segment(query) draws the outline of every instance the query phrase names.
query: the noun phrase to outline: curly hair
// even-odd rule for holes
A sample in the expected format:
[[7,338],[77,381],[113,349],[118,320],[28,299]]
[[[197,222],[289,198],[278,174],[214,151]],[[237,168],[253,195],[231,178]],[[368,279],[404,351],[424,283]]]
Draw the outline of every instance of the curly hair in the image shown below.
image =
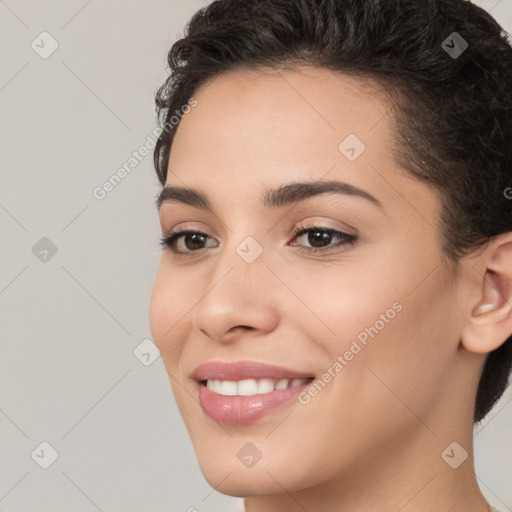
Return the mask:
[[[188,23],[184,37],[176,41],[168,53],[170,74],[156,94],[157,120],[163,129],[154,148],[154,164],[160,184],[165,185],[171,144],[179,124],[168,127],[175,112],[187,104],[201,85],[228,71],[269,67],[278,68],[302,64],[324,67],[363,80],[371,80],[381,85],[389,99],[395,125],[394,157],[397,163],[414,177],[433,186],[443,200],[440,233],[443,259],[452,264],[498,235],[512,230],[512,201],[506,192],[512,184],[512,48],[507,34],[488,12],[466,0],[216,0],[196,13]],[[512,366],[512,339],[511,335],[499,348],[488,354],[481,376],[475,401],[474,422],[481,421],[506,390]]]

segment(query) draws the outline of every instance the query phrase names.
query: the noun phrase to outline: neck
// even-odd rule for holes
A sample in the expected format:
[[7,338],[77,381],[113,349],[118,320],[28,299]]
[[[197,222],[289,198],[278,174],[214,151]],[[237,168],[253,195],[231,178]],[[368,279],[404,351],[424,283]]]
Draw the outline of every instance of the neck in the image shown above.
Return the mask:
[[[247,497],[245,501],[246,512],[302,512],[312,510],[316,512],[432,512],[487,512],[491,510],[478,486],[474,470],[472,431],[462,436],[449,428],[435,433],[422,426],[407,439],[402,439],[378,453],[370,453],[328,482],[295,492],[284,492],[276,495]],[[446,461],[455,466],[466,454],[456,445],[446,450],[456,440],[469,455],[455,470]]]

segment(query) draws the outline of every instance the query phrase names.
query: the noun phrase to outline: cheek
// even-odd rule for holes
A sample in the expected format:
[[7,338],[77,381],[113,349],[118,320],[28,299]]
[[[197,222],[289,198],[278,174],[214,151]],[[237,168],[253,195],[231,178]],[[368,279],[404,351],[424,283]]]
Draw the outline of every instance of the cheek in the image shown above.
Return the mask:
[[[362,295],[353,300],[343,302],[347,309],[343,316],[346,322],[347,336],[340,337],[341,342],[328,348],[332,359],[342,354],[347,363],[341,373],[341,378],[335,379],[332,398],[342,398],[353,407],[354,417],[362,419],[369,416],[378,420],[381,429],[387,428],[391,433],[399,420],[404,422],[415,421],[413,416],[408,418],[407,406],[423,417],[427,417],[435,407],[442,390],[442,383],[446,382],[458,344],[457,332],[453,326],[449,328],[453,298],[453,294],[443,286],[443,279],[440,272],[433,273],[414,290],[415,277],[426,274],[413,272],[404,265],[401,270],[402,281],[401,290],[380,293],[385,287],[382,282],[375,281],[375,295],[368,293],[367,305]],[[359,320],[354,321],[351,314]]]
[[332,361],[349,349],[353,340],[358,340],[363,344],[378,332],[389,330],[389,324],[396,322],[401,313],[403,298],[403,293],[393,276],[393,268],[383,268],[382,263],[361,259],[326,265],[311,265],[302,269],[290,268],[283,277],[283,281],[292,284],[293,290],[299,300],[289,300],[288,315],[301,324],[301,330],[308,333],[308,338],[319,344]]
[[338,373],[344,372],[343,385],[353,391],[361,384],[361,379],[377,379],[368,370],[380,368],[397,387],[402,387],[401,378],[417,387],[418,383],[432,381],[442,372],[448,361],[444,325],[448,320],[453,295],[446,285],[440,268],[430,273],[438,262],[433,253],[425,248],[422,253],[414,254],[409,246],[400,251],[391,247],[379,249],[379,255],[345,262],[346,264],[305,268],[301,271],[288,272],[287,282],[294,283],[294,291],[301,301],[295,301],[287,312],[301,323],[300,330],[320,348],[323,355],[319,372],[327,371],[341,355],[343,368],[337,365]]
[[181,353],[186,338],[183,330],[186,324],[187,314],[194,302],[190,296],[190,286],[177,279],[177,274],[169,270],[166,266],[163,256],[155,277],[150,298],[149,317],[150,327],[154,342],[161,351],[161,355],[166,367],[174,366],[177,362]]

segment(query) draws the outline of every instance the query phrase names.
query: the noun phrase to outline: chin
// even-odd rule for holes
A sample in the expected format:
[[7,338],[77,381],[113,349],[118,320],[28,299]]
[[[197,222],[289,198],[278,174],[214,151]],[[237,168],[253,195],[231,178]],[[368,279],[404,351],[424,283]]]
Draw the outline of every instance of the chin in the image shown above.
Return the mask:
[[276,481],[278,481],[287,489],[291,488],[293,493],[296,490],[294,484],[285,479],[285,475],[279,473],[277,468],[272,469],[265,466],[249,468],[237,467],[233,464],[230,466],[221,465],[211,461],[205,463],[199,460],[200,468],[205,479],[211,486],[221,493],[229,496],[241,498],[253,496],[261,496],[274,494],[282,492],[283,488]]

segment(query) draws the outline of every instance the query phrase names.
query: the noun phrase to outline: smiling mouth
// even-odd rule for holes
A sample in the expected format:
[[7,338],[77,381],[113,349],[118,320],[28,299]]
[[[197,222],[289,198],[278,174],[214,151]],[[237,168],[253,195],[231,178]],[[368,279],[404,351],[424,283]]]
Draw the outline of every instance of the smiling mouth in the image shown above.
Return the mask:
[[204,413],[218,423],[234,425],[245,425],[256,422],[266,416],[284,407],[297,407],[300,402],[296,399],[313,381],[315,377],[287,379],[283,378],[279,379],[266,377],[255,379],[246,378],[236,381],[230,380],[210,379],[198,381],[198,398]]
[[222,380],[210,379],[201,381],[200,384],[207,387],[210,391],[223,396],[249,396],[262,395],[281,390],[302,386],[312,381],[314,377],[299,379],[273,379],[269,378],[255,379],[245,379],[236,381],[230,380]]
[[230,362],[213,360],[202,364],[195,369],[191,376],[197,383],[197,398],[204,413],[218,423],[234,425],[245,425],[256,422],[266,416],[285,407],[292,407],[298,404],[297,396],[307,388],[315,378],[311,372],[254,361],[240,361]]

